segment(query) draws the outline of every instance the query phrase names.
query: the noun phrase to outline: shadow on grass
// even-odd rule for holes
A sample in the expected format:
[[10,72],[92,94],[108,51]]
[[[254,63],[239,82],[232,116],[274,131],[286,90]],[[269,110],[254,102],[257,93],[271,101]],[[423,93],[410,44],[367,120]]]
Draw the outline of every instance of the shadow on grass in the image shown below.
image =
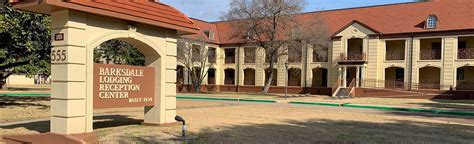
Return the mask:
[[409,103],[415,105],[419,105],[423,107],[425,107],[429,109],[442,109],[458,111],[469,111],[474,112],[474,104],[465,105],[461,103],[451,103],[442,102],[438,103]]
[[201,140],[207,143],[226,143],[230,142],[261,143],[352,143],[470,143],[474,141],[474,126],[467,126],[408,121],[396,121],[389,123],[380,123],[345,120],[314,119],[306,121],[287,121],[282,124],[260,124],[238,125],[216,128],[218,129],[206,129],[200,132]]
[[[125,115],[101,115],[99,116],[94,116],[94,121],[93,125],[94,129],[99,129],[103,128],[114,127],[130,125],[139,125],[144,120],[131,118],[129,116]],[[6,125],[0,126],[0,129],[6,130],[19,128],[23,128],[27,129],[31,131],[42,132],[40,133],[49,132],[50,130],[50,121],[48,120],[39,120],[41,121],[36,121],[20,123],[13,123],[9,125]]]
[[37,106],[41,108],[39,109],[49,109],[50,106],[49,105],[41,104],[40,102],[44,101],[48,101],[50,100],[49,97],[0,97],[0,108],[4,108],[12,106],[17,107],[22,107]]

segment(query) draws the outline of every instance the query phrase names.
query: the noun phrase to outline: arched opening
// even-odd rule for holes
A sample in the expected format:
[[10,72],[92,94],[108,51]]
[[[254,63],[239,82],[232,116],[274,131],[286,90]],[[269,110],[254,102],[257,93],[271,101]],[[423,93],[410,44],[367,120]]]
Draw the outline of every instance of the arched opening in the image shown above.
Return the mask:
[[[273,75],[272,80],[270,85],[273,86],[277,86],[277,80],[278,76],[277,69],[273,69]],[[269,69],[271,68],[267,68],[266,70],[265,68],[265,84],[269,79],[271,70]]]
[[297,68],[292,68],[288,69],[288,86],[301,86],[301,70]]
[[347,46],[347,60],[363,60],[363,39],[361,38],[350,38],[352,39],[348,39]]
[[434,67],[424,67],[419,69],[419,89],[440,89],[440,76],[441,78],[440,71],[441,71],[440,68]]
[[[166,73],[166,70],[162,70],[162,63],[160,53],[157,49],[151,46],[149,42],[138,37],[136,38],[118,38],[105,41],[98,40],[97,42],[89,44],[91,49],[89,54],[93,56],[91,59],[87,60],[89,64],[97,63],[104,64],[126,65],[151,67],[155,70],[154,75],[154,79],[146,80],[139,80],[135,81],[135,77],[133,77],[133,84],[149,81],[153,81],[153,86],[148,88],[143,84],[139,84],[141,90],[147,89],[154,91],[149,97],[153,98],[153,102],[163,100],[159,95],[164,87],[161,83],[162,77],[159,73]],[[156,111],[160,111],[161,106],[155,104],[144,106],[132,105],[131,103],[126,107],[145,107],[144,118],[146,122],[163,122],[159,119],[163,115],[156,115]],[[136,99],[137,95],[134,90],[123,90],[118,93],[127,93],[127,99],[124,99],[128,102],[133,99]],[[97,93],[93,92],[92,93],[94,101],[92,107],[96,109],[98,108],[102,108],[104,104],[96,104]],[[97,90],[99,86],[94,81],[93,85],[86,86],[94,91],[105,92],[101,90]],[[175,78],[178,82],[184,82],[184,73],[180,73],[180,77]],[[86,116],[87,123],[92,122],[93,120],[92,116]],[[88,82],[98,78],[96,76],[87,77]],[[176,66],[182,72],[185,68]],[[110,117],[114,122],[117,118]],[[128,123],[120,123],[120,125],[130,124]],[[98,128],[95,124],[92,129]],[[131,122],[134,123],[142,120],[138,120]],[[116,101],[117,103],[121,103],[123,101]],[[131,68],[129,67],[119,67],[122,68]],[[115,84],[114,82],[109,85]],[[176,86],[173,83],[172,86]]]
[[225,85],[235,85],[235,70],[233,69],[225,69],[224,72],[225,77],[224,82]]
[[102,43],[94,49],[94,62],[96,63],[109,64],[114,64],[140,66],[144,66],[145,64],[145,56],[136,48],[131,44],[123,40],[115,39],[111,39],[113,40],[109,40]]
[[244,69],[244,85],[255,85],[255,70],[251,68],[246,68],[248,69]]
[[474,90],[474,66],[466,66],[458,68],[457,69],[456,86],[456,90]]
[[176,74],[177,72],[177,77],[176,84],[184,84],[185,78],[185,68],[183,66],[179,65],[177,65]]
[[404,68],[392,67],[390,67],[385,69],[385,88],[390,88],[388,89],[395,88],[401,88],[403,89],[405,85],[404,82],[405,75]]
[[216,69],[212,68],[208,69],[208,71],[207,80],[209,85],[215,85],[216,83]]
[[313,69],[312,70],[312,76],[313,74],[312,81],[312,87],[327,87],[327,79],[328,73],[327,69],[323,68],[315,68]]

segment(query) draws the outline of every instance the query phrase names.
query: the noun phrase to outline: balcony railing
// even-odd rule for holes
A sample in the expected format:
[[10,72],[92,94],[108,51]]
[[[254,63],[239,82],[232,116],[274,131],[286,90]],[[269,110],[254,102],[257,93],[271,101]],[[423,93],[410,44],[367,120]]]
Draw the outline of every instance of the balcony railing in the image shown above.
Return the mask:
[[320,50],[322,51],[317,51],[313,52],[313,62],[328,62],[328,51],[326,50]]
[[227,64],[231,64],[235,63],[235,57],[233,56],[226,56],[225,59],[225,63]]
[[384,83],[385,88],[390,89],[405,89],[405,85],[406,85],[404,81],[402,80],[397,80],[391,79],[393,80],[385,80]]
[[403,60],[405,59],[405,55],[404,51],[387,51],[386,54],[386,60]]
[[441,58],[441,50],[420,50],[420,60],[440,60]]
[[365,54],[361,52],[348,52],[347,54],[343,53],[340,56],[340,60],[338,61],[342,62],[359,61],[366,61],[366,54]]
[[474,48],[459,48],[458,51],[458,59],[474,59]]

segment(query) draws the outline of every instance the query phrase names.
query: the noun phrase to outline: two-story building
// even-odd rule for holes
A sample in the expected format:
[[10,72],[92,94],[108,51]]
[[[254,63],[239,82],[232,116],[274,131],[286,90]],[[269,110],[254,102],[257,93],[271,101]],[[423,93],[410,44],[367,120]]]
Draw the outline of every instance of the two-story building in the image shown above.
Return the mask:
[[[331,41],[327,47],[321,47],[311,44],[295,45],[302,51],[289,53],[302,59],[289,59],[288,73],[284,65],[288,57],[280,57],[274,70],[275,74],[271,84],[270,93],[284,93],[285,81],[287,75],[290,93],[305,93],[330,95],[336,92],[339,88],[354,87],[358,89],[356,95],[370,95],[367,89],[390,89],[404,91],[429,91],[440,94],[452,94],[448,91],[455,91],[474,90],[474,1],[468,0],[439,0],[431,2],[406,3],[302,13],[296,16],[309,18],[313,15],[319,15],[327,25],[331,36]],[[263,50],[240,43],[232,38],[232,32],[231,21],[207,22],[195,19],[196,24],[202,31],[201,35],[205,37],[209,48],[215,55],[208,61],[215,63],[204,83],[212,87],[211,91],[257,92],[261,91],[270,70]],[[178,65],[178,82],[186,83],[185,74]]]

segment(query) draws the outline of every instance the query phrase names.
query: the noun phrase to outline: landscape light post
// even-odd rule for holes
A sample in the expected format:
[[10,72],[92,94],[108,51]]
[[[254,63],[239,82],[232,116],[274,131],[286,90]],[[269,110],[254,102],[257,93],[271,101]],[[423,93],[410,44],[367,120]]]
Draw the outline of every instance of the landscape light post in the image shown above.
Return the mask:
[[184,119],[185,118],[183,118],[180,116],[175,116],[175,120],[179,122],[182,122],[182,137],[185,138],[186,136],[186,123]]
[[288,76],[289,78],[288,73],[288,69],[289,65],[288,58],[285,63],[284,63],[286,71],[285,82],[285,99],[287,99],[288,84]]

